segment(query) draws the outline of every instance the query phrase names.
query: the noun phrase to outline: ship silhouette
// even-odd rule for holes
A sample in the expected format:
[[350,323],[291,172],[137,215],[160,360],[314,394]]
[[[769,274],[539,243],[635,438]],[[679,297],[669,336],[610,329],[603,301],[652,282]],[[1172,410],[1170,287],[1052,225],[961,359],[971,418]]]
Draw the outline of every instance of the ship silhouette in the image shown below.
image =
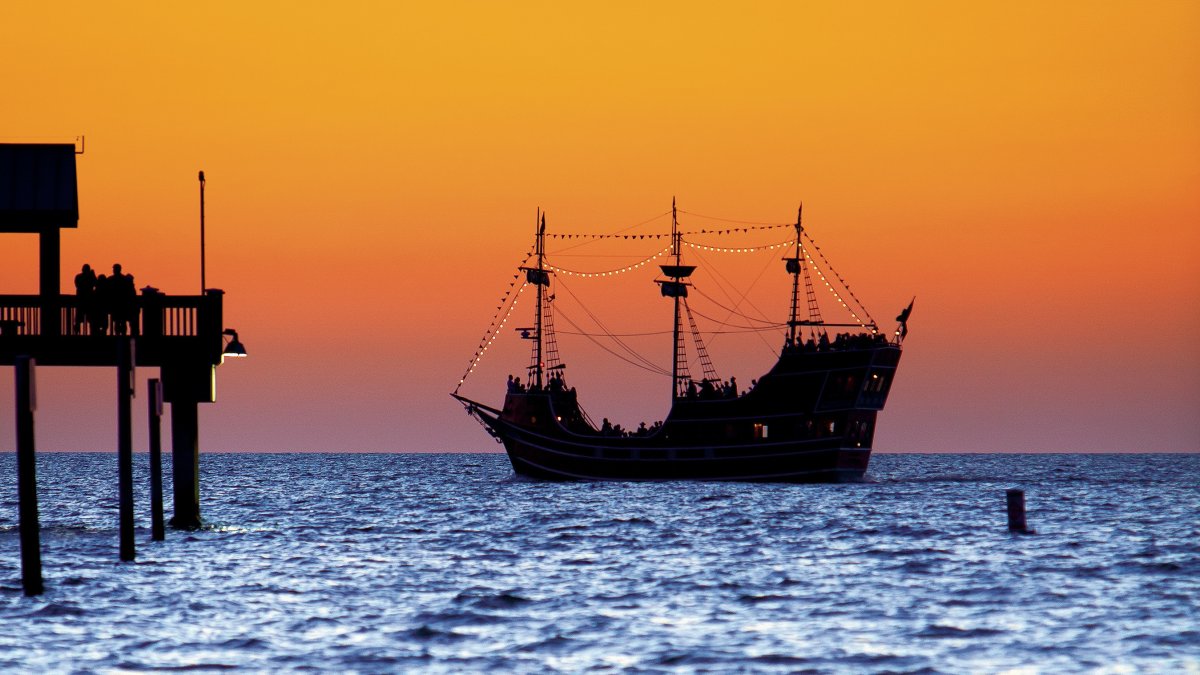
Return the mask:
[[[842,482],[860,480],[868,466],[878,413],[884,408],[899,362],[913,303],[900,312],[893,334],[885,335],[834,271],[802,225],[802,206],[794,225],[795,240],[782,245],[786,272],[792,277],[790,316],[776,325],[784,339],[775,364],[746,391],[717,379],[687,301],[694,266],[682,264],[682,248],[689,244],[679,226],[678,212],[672,203],[669,263],[660,265],[661,276],[655,280],[674,312],[671,407],[663,422],[628,432],[607,423],[595,424],[579,403],[577,391],[568,385],[553,329],[553,282],[557,268],[547,260],[545,214],[537,221],[532,264],[519,266],[523,286],[535,289],[534,326],[517,330],[534,344],[526,383],[511,377],[502,407],[495,407],[452,393],[506,450],[516,474],[553,480],[679,480],[805,482]],[[823,320],[817,297],[817,286],[827,286],[836,302],[849,313],[851,322],[836,323]],[[689,327],[703,377],[693,378],[685,344]],[[486,336],[468,374],[490,343]],[[719,234],[752,228],[731,228]]]

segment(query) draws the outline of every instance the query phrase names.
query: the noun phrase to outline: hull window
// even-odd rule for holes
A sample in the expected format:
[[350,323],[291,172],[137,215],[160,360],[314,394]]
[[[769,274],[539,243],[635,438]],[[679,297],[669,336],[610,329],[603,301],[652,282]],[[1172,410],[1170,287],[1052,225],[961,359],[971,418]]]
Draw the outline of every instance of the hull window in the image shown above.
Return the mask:
[[769,430],[767,425],[759,423],[755,423],[754,426],[754,439],[764,439],[768,438],[768,432]]

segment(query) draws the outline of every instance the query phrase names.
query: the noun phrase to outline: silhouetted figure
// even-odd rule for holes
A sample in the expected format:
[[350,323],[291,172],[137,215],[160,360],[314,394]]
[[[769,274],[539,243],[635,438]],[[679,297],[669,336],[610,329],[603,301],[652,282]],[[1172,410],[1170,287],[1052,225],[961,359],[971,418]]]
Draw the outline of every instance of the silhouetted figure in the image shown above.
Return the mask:
[[136,291],[132,275],[123,274],[121,264],[113,264],[113,275],[108,279],[109,303],[109,310],[113,323],[113,335],[136,334],[136,325],[132,326],[132,331],[130,324],[136,324]]
[[137,291],[135,286],[134,275],[126,275],[125,287],[122,294],[122,298],[124,302],[125,318],[129,325],[128,334],[136,337],[139,333],[139,322],[140,308],[137,301]]
[[82,334],[82,327],[93,310],[97,277],[89,264],[84,264],[80,272],[75,276],[74,281],[78,306],[74,317],[73,328],[73,334]]
[[97,277],[94,289],[92,306],[89,315],[89,321],[91,325],[91,332],[94,336],[107,334],[111,309],[111,283],[106,275],[101,274]]
[[614,429],[607,417],[603,419],[602,425],[600,431],[601,435],[605,435],[606,436],[614,434]]
[[908,331],[907,328],[907,321],[910,317],[913,306],[915,302],[915,297],[910,303],[896,318],[900,325],[900,338],[902,339],[906,337]]

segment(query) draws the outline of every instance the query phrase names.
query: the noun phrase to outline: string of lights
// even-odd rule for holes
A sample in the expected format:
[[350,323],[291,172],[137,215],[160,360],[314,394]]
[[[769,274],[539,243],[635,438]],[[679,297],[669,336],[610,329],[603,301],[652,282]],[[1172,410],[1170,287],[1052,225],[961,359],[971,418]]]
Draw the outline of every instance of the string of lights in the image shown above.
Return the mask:
[[[648,257],[630,265],[610,270],[591,272],[586,272],[564,268],[553,264],[545,264],[546,268],[557,273],[584,278],[592,278],[613,276],[637,270],[670,252],[670,246],[666,246]],[[698,250],[725,253],[748,253],[785,248],[794,244],[795,240],[791,239],[786,241],[772,244],[744,247],[721,247],[702,244],[682,239],[681,243]]]
[[583,272],[564,268],[551,264],[545,264],[546,268],[555,272],[577,277],[588,278],[613,276],[633,271],[646,265],[670,251],[670,245],[648,257],[636,263],[612,270],[596,272]]
[[773,244],[745,247],[720,247],[700,244],[686,240],[680,240],[683,244],[696,249],[707,251],[727,253],[749,253],[764,250],[771,250],[788,247],[795,243],[795,239],[791,239],[787,241]]
[[858,309],[867,318],[866,323],[854,309],[848,305],[837,290],[830,282],[825,273],[808,252],[808,247],[801,246],[805,259],[816,272],[825,286],[839,303],[854,319],[862,328],[870,330],[873,334],[877,332],[876,324],[863,305],[853,293],[843,279],[838,275],[812,238],[808,237],[809,241],[816,250],[824,265],[854,301]]
[[[833,267],[833,263],[830,263],[828,258],[821,252],[821,248],[807,231],[804,231],[804,237],[807,238],[817,252],[817,256],[821,256],[821,261],[842,287],[846,289],[846,292],[866,317],[866,323],[851,311],[850,313],[863,328],[870,328],[872,334],[876,333],[876,326],[875,319],[871,317],[871,312],[867,311],[863,301],[858,299],[858,295],[854,294],[850,286]],[[820,268],[817,268],[817,274],[821,274],[821,280],[825,282],[824,276],[821,272]],[[841,302],[841,297],[835,291],[834,296]],[[808,256],[808,247],[805,246],[805,256]],[[833,292],[833,286],[829,286],[829,290]],[[809,263],[813,259],[809,256]],[[850,311],[850,306],[845,308]],[[847,305],[843,302],[842,307]],[[827,281],[826,286],[830,285]]]
[[[495,341],[499,335],[500,330],[505,326],[515,308],[521,292],[529,285],[527,281],[514,291],[513,289],[522,272],[518,271],[513,277],[506,292],[500,299],[500,303],[490,325],[483,335],[467,368],[454,390],[456,394],[467,378],[474,370],[487,350]],[[518,266],[519,268],[525,265],[533,254],[529,251]],[[507,311],[503,310],[507,303]]]

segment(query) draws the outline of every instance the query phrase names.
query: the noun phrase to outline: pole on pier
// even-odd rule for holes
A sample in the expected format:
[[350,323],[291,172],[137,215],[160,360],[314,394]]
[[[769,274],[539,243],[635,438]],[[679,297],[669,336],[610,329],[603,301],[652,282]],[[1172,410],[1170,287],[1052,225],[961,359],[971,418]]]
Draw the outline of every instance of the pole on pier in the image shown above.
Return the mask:
[[125,561],[135,560],[134,529],[134,513],[132,459],[132,399],[134,395],[135,362],[134,357],[134,340],[128,336],[118,340],[118,471],[120,560]]
[[161,541],[165,539],[161,458],[161,420],[163,409],[163,402],[161,382],[157,377],[148,380],[148,397],[150,485],[152,541]]
[[206,291],[205,266],[205,176],[204,171],[200,170],[198,174],[200,189],[200,251],[201,283],[200,294],[204,295]]
[[22,585],[26,596],[40,595],[44,589],[40,550],[40,532],[36,486],[36,465],[34,431],[34,412],[36,408],[35,361],[32,357],[20,356],[15,361],[17,453],[19,517],[19,533],[21,553]]
[[1031,534],[1034,532],[1027,527],[1025,497],[1024,491],[1019,489],[1010,489],[1006,491],[1008,526],[1010,532],[1025,534]]

